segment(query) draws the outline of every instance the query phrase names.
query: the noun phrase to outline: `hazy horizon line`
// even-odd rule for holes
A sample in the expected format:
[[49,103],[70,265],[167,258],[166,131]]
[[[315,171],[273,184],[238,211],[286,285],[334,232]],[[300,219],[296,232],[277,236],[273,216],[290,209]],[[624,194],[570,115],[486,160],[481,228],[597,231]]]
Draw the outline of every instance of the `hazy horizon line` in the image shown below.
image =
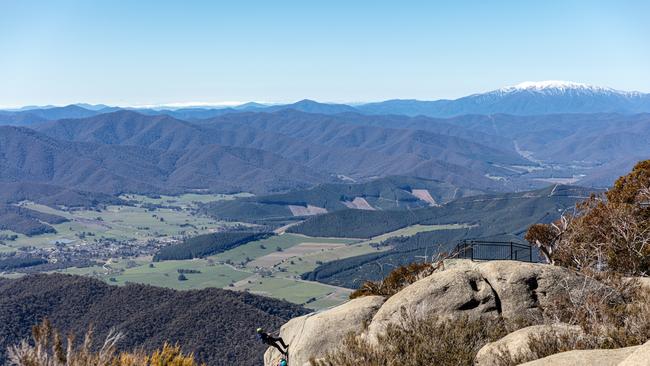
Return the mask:
[[[425,101],[454,100],[468,96],[486,93],[515,87],[519,85],[534,83],[547,83],[555,80],[545,80],[543,81],[526,81],[516,84],[477,92],[456,97],[424,98],[401,98],[401,97],[372,100],[350,101],[324,101],[317,98],[304,98],[296,100],[290,100],[288,99],[279,101],[259,100],[238,101],[232,100],[216,101],[212,102],[200,101],[194,101],[151,103],[137,103],[129,104],[79,101],[66,103],[62,103],[11,105],[0,105],[0,110],[11,111],[19,111],[23,109],[54,108],[64,107],[74,105],[84,105],[95,106],[104,105],[108,107],[121,108],[144,109],[174,109],[197,108],[229,108],[238,107],[250,103],[261,104],[267,106],[293,104],[305,100],[309,100],[324,104],[339,104],[353,106],[374,103],[379,103],[392,100],[410,100]],[[625,90],[592,84],[568,81],[558,81],[570,84],[574,84],[613,90],[618,92],[631,93],[650,94],[650,92],[635,90]]]

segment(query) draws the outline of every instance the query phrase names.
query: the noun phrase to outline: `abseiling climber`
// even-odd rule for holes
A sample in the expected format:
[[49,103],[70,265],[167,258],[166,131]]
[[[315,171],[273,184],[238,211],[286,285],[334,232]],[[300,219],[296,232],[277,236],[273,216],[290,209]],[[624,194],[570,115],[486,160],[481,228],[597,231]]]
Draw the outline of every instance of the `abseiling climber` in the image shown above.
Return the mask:
[[264,343],[270,346],[274,347],[280,351],[280,353],[287,357],[288,354],[288,347],[285,343],[281,337],[274,337],[269,334],[264,332],[262,328],[257,328],[257,335],[260,340]]

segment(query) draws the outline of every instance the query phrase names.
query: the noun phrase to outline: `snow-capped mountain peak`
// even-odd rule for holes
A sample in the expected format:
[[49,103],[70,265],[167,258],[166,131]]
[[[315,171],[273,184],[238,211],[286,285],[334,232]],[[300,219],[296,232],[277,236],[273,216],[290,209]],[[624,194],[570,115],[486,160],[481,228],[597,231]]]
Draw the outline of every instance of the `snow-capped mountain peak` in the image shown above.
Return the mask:
[[580,83],[568,81],[550,80],[546,81],[535,81],[537,82],[529,81],[523,82],[516,85],[503,88],[499,91],[506,92],[521,91],[525,90],[530,91],[555,91],[564,92],[572,90],[582,91],[605,92],[616,92],[614,89],[596,86]]
[[514,86],[514,88],[521,89],[528,89],[535,88],[533,89],[556,88],[586,88],[591,86],[586,84],[568,81],[549,80],[545,81],[532,82],[532,81],[523,82]]

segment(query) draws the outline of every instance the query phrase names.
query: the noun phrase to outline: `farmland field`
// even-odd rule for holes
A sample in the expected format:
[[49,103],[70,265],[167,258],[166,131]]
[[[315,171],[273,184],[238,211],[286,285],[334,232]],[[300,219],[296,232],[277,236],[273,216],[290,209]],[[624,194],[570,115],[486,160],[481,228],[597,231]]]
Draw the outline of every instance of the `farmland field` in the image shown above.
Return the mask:
[[[203,202],[227,199],[233,199],[231,195],[209,195],[188,194],[177,197],[164,196],[159,199],[154,199],[143,196],[127,195],[128,199],[133,200],[140,199],[139,204],[168,200],[165,204],[181,209],[160,208],[152,209],[137,206],[109,206],[100,211],[90,210],[63,211],[46,206],[28,202],[22,204],[23,207],[42,212],[62,216],[71,221],[53,226],[58,232],[30,237],[20,234],[16,240],[4,243],[9,249],[30,246],[40,248],[53,246],[56,241],[71,242],[77,241],[82,233],[89,239],[144,240],[155,238],[202,234],[239,224],[228,222],[218,221],[208,217],[195,215],[191,209],[195,202]],[[6,230],[6,234],[15,234]]]
[[[198,289],[208,287],[217,287],[260,294],[286,300],[316,309],[340,304],[348,298],[351,290],[320,283],[301,280],[300,276],[326,262],[391,249],[375,245],[380,242],[394,236],[408,236],[425,231],[461,228],[466,225],[415,225],[363,241],[359,239],[309,237],[298,234],[284,233],[245,244],[219,254],[200,259],[153,262],[151,255],[139,255],[128,257],[115,257],[86,268],[66,268],[58,272],[95,277],[115,285],[123,285],[132,282],[179,289]],[[72,221],[54,226],[58,233],[28,237],[24,235],[0,245],[0,253],[12,252],[21,247],[47,248],[54,246],[57,242],[67,246],[98,240],[120,240],[140,242],[151,240],[180,240],[184,237],[225,230],[234,225],[250,225],[242,223],[218,221],[210,217],[199,215],[196,210],[198,203],[234,199],[232,195],[214,195],[186,194],[178,197],[162,196],[156,198],[134,195],[123,195],[122,198],[134,204],[129,206],[108,206],[101,210],[66,211],[28,202],[21,203],[25,207],[38,211],[62,216]],[[13,235],[12,231],[5,231],[0,234]]]
[[[120,285],[130,282],[134,282],[178,289],[195,289],[207,287],[220,287],[240,291],[246,291],[298,303],[314,309],[318,309],[339,304],[346,300],[352,290],[300,279],[301,274],[313,270],[321,264],[335,260],[390,249],[386,247],[378,248],[372,245],[393,236],[406,236],[425,231],[461,227],[458,225],[416,225],[364,241],[356,239],[319,238],[287,233],[248,243],[225,252],[202,259],[156,262],[152,264],[150,256],[128,260],[114,260],[104,266],[84,268],[70,268],[60,272],[93,276],[113,284]],[[201,273],[184,273],[185,280],[179,281],[179,270],[189,270]]]
[[130,194],[126,194],[119,197],[125,200],[133,200],[145,204],[155,204],[172,206],[184,208],[193,207],[198,203],[205,203],[226,200],[233,200],[237,198],[248,197],[253,196],[249,193],[229,194],[210,194],[188,193],[177,196],[170,196],[162,195],[156,198],[154,198],[142,195]]
[[[209,287],[216,287],[223,288],[234,282],[238,281],[250,276],[250,273],[238,270],[228,266],[215,264],[203,259],[197,259],[193,260],[173,261],[158,262],[139,266],[127,269],[119,275],[113,277],[118,285],[128,282],[144,283],[156,286],[167,287],[178,289],[197,289]],[[199,273],[184,273],[185,280],[179,280],[180,275],[179,270],[186,270],[195,271]]]
[[294,234],[282,234],[265,239],[248,243],[223,253],[210,257],[220,261],[230,261],[234,263],[238,263],[247,262],[247,258],[252,260],[272,253],[278,252],[278,248],[284,250],[302,243],[311,242],[327,244],[346,244],[353,243],[355,239],[319,238],[311,238],[306,236]]
[[392,237],[405,236],[412,236],[418,233],[423,232],[439,230],[448,230],[468,228],[472,227],[471,225],[463,224],[430,225],[423,225],[417,224],[400,229],[374,237],[364,242],[365,243],[379,243]]

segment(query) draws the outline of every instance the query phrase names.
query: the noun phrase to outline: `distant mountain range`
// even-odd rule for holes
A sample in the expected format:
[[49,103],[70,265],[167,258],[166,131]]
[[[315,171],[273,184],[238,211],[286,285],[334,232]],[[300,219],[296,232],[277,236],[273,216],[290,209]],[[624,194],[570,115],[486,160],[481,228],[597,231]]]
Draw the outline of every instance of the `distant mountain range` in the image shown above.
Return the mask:
[[[425,131],[350,124],[336,116],[311,114],[290,110],[284,110],[272,113],[248,113],[231,114],[193,124],[166,116],[147,116],[129,111],[122,111],[100,115],[86,119],[62,120],[41,125],[36,128],[42,133],[56,139],[107,145],[135,146],[167,151],[204,150],[206,146],[218,145],[225,149],[252,148],[274,154],[297,165],[321,173],[321,182],[336,181],[335,175],[346,175],[357,181],[391,175],[414,176],[445,181],[458,186],[500,190],[503,185],[485,177],[485,174],[509,174],[506,170],[487,164],[488,160],[503,165],[530,163],[511,147],[504,149],[483,145],[460,137]],[[272,170],[276,170],[269,159],[258,163]],[[284,180],[293,179],[290,173]],[[252,171],[249,179],[255,179]]]
[[[263,195],[311,188],[324,183],[364,183],[391,175],[440,181],[456,189],[477,192],[513,191],[537,188],[554,183],[576,183],[589,186],[605,187],[637,161],[650,156],[650,113],[636,113],[650,109],[648,95],[566,82],[527,83],[449,101],[390,101],[361,105],[327,104],[306,100],[287,105],[266,105],[252,103],[230,108],[187,108],[171,110],[140,109],[130,110],[102,105],[77,105],[43,108],[31,107],[13,111],[0,111],[0,124],[26,127],[0,127],[0,184],[37,184],[72,189],[59,196],[74,198],[76,203],[94,201],[87,194],[148,193],[176,193],[199,189],[221,192],[248,191]],[[45,200],[35,189],[27,189],[31,196]]]
[[365,104],[357,107],[361,112],[375,114],[400,114],[413,116],[420,115],[435,117],[450,117],[468,114],[493,114],[532,115],[566,113],[637,113],[650,112],[650,94],[620,91],[612,89],[571,82],[553,81],[544,82],[527,82],[485,93],[475,94],[453,100],[422,101],[414,100],[392,100],[376,103]]
[[268,105],[253,102],[234,107],[213,108],[209,107],[171,108],[142,108],[132,107],[124,108],[80,103],[64,107],[28,107],[18,110],[0,111],[0,124],[26,125],[64,118],[81,118],[122,109],[136,110],[143,114],[166,114],[176,118],[189,120],[210,118],[226,114],[245,111],[254,112],[273,112],[290,109],[308,113],[327,114],[337,114],[351,112],[375,115],[387,115],[391,114],[413,116],[419,115],[442,118],[471,114],[489,115],[494,114],[532,115],[568,113],[618,113],[623,114],[650,113],[650,94],[637,92],[620,91],[614,89],[572,82],[558,81],[543,81],[541,82],[526,82],[484,93],[475,94],[452,100],[445,99],[429,101],[406,99],[398,99],[372,103],[354,105],[323,103],[310,100],[303,100],[292,104]]
[[120,110],[88,117],[41,122],[29,128],[0,127],[0,183],[35,183],[66,187],[78,190],[111,194],[127,192],[140,193],[176,193],[196,189],[208,189],[219,192],[247,191],[262,194],[309,188],[322,183],[365,182],[378,178],[395,175],[437,180],[456,188],[480,192],[529,189],[553,183],[576,183],[602,187],[608,185],[637,161],[650,156],[650,114],[623,115],[617,114],[565,114],[530,116],[494,115],[470,115],[444,119],[392,115],[371,116],[350,112],[330,115],[287,110],[272,112],[240,112],[189,122],[166,115],[146,115],[132,111]]
[[246,191],[257,192],[282,191],[302,187],[306,188],[328,180],[327,176],[299,164],[294,163],[272,153],[256,149],[208,145],[182,150],[163,150],[137,146],[125,146],[57,140],[28,128],[0,126],[0,181],[5,183],[20,182],[48,184],[101,193],[118,194],[125,192],[144,193],[177,193],[193,189],[210,189],[221,192],[235,192]]

